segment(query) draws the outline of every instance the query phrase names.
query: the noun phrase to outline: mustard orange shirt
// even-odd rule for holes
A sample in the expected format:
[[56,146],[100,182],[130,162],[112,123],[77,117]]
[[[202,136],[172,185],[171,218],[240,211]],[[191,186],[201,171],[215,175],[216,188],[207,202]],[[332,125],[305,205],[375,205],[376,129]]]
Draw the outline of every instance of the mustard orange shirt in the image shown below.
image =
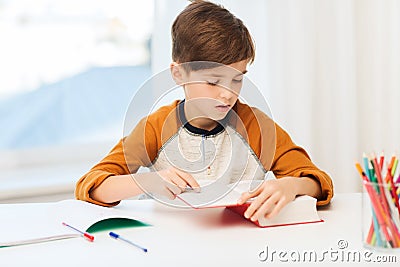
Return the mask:
[[184,112],[184,101],[175,100],[171,105],[162,107],[140,121],[129,135],[120,140],[107,156],[97,164],[76,183],[75,198],[105,206],[117,205],[118,203],[103,203],[91,198],[91,191],[100,185],[107,177],[135,173],[141,167],[147,167],[154,171],[165,169],[171,165],[188,172],[197,180],[223,180],[227,183],[232,183],[242,179],[253,179],[262,180],[270,169],[278,179],[285,176],[304,177],[310,177],[320,182],[322,192],[322,196],[316,204],[321,205],[328,204],[333,195],[333,186],[330,177],[313,164],[304,149],[294,144],[288,134],[263,112],[238,101],[225,118],[218,122],[217,126],[210,131],[197,128],[187,122]]

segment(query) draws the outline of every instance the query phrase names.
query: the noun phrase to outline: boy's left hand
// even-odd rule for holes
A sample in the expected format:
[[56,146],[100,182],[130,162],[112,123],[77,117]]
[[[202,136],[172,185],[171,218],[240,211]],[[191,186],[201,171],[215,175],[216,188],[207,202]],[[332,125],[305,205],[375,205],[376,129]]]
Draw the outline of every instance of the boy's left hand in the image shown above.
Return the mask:
[[243,204],[251,198],[255,198],[247,209],[244,215],[246,218],[250,218],[250,220],[255,221],[263,217],[270,218],[276,215],[285,205],[294,200],[297,194],[296,192],[295,183],[293,179],[299,179],[295,177],[283,177],[275,180],[264,181],[255,191],[243,193],[238,203]]

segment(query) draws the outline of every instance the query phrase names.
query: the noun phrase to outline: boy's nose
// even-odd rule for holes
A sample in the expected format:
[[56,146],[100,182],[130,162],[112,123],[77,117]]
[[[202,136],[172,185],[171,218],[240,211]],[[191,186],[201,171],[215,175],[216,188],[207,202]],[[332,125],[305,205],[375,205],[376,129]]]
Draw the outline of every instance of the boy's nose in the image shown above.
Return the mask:
[[232,90],[227,88],[221,87],[220,89],[219,96],[222,98],[226,99],[230,99],[235,96],[236,96],[236,93]]

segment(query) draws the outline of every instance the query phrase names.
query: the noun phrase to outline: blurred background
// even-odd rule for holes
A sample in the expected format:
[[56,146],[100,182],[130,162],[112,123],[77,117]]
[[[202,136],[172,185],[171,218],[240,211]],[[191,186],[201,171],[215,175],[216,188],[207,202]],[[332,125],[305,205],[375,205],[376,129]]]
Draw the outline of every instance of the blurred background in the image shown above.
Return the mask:
[[[171,58],[170,28],[175,17],[189,2],[185,0],[84,0],[0,0],[0,203],[56,200],[72,198],[75,182],[109,151],[123,135],[124,116],[130,101],[138,89],[148,78],[168,68]],[[315,163],[331,175],[337,192],[357,192],[362,188],[353,162],[361,159],[362,153],[384,152],[388,158],[400,148],[399,104],[400,97],[400,2],[396,0],[255,0],[245,1],[233,0],[217,1],[245,22],[256,43],[256,61],[249,68],[248,76],[257,86],[269,103],[275,120],[288,131],[295,142],[306,149]]]

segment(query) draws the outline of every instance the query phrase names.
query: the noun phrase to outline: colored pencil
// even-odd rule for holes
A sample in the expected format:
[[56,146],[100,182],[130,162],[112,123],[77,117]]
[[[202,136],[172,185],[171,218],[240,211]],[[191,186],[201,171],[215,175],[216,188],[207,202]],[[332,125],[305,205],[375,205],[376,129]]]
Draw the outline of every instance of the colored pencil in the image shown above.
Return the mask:
[[[375,156],[372,157],[371,163],[376,176],[376,182],[373,175],[367,175],[366,172],[372,174],[369,167],[368,160],[364,154],[363,157],[363,161],[366,171],[364,172],[360,164],[356,162],[356,168],[364,182],[364,186],[370,198],[372,208],[373,220],[371,223],[366,242],[372,245],[382,246],[379,233],[382,231],[385,239],[390,247],[400,247],[400,234],[396,226],[392,220],[392,215],[387,200],[382,177],[381,161],[379,165]],[[393,182],[393,177],[390,179],[392,172],[396,162],[396,158],[392,156],[392,159],[388,165],[388,171],[385,180],[389,179],[389,183],[386,185],[391,185],[393,195],[393,189],[397,189]],[[398,201],[395,207],[399,206]],[[400,210],[397,209],[399,213],[400,215]],[[379,183],[375,186],[377,181]]]

